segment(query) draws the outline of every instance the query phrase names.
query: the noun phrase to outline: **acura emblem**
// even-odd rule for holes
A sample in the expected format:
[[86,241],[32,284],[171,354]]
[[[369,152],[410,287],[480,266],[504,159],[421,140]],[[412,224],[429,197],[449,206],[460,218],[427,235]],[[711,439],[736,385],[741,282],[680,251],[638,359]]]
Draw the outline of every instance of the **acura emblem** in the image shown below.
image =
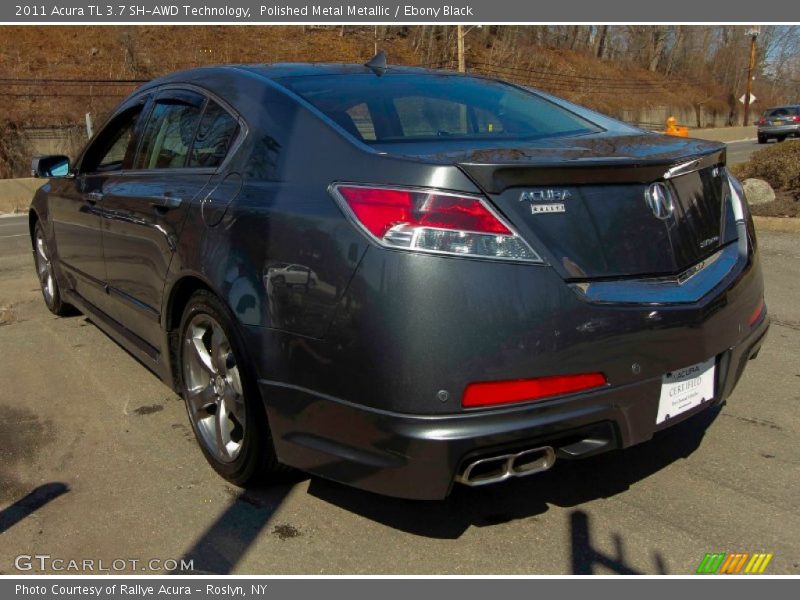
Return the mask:
[[645,192],[645,199],[648,206],[656,217],[661,220],[665,220],[672,216],[674,209],[674,204],[672,194],[667,185],[661,182],[657,182],[650,185]]

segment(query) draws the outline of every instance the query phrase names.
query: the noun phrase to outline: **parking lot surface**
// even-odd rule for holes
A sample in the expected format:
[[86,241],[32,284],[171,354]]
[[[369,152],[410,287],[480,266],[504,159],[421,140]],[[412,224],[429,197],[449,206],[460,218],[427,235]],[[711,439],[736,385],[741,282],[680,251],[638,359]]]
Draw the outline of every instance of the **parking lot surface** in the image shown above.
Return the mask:
[[[279,485],[243,491],[221,480],[206,464],[194,440],[181,400],[84,317],[55,318],[46,310],[35,278],[25,218],[4,218],[0,228],[0,573],[92,573],[100,567],[152,574],[182,558],[198,573],[400,574],[693,573],[707,552],[773,552],[767,573],[800,573],[800,235],[763,232],[759,238],[773,328],[758,359],[752,362],[726,406],[697,416],[643,445],[579,462],[559,463],[547,473],[484,488],[457,488],[445,502],[417,502],[385,498],[300,474]],[[50,559],[16,559],[21,555],[50,555]]]

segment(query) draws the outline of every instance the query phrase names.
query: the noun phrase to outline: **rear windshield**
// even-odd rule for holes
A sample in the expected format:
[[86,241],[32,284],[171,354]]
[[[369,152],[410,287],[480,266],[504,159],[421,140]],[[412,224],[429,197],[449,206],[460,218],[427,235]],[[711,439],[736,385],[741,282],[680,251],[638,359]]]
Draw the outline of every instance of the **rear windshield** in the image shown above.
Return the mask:
[[500,82],[456,75],[426,74],[387,74],[381,77],[371,74],[304,76],[284,78],[280,82],[309,102],[357,138],[365,142],[385,143],[453,139],[527,139],[579,135],[601,131],[598,126],[531,92]]
[[770,109],[767,112],[766,116],[774,117],[787,116],[796,116],[800,114],[800,107],[791,107],[782,107]]

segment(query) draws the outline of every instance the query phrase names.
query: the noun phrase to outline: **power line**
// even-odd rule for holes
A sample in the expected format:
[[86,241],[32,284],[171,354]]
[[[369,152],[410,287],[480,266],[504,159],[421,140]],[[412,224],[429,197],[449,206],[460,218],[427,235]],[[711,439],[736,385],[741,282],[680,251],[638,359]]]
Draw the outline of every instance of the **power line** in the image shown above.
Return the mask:
[[149,80],[131,79],[59,79],[37,78],[0,78],[0,84],[9,85],[91,85],[134,85],[147,82]]
[[100,94],[92,93],[26,93],[4,92],[0,92],[0,97],[18,97],[22,98],[45,97],[73,97],[77,98],[94,97],[98,97],[121,98],[126,96],[126,94],[112,94],[104,93]]

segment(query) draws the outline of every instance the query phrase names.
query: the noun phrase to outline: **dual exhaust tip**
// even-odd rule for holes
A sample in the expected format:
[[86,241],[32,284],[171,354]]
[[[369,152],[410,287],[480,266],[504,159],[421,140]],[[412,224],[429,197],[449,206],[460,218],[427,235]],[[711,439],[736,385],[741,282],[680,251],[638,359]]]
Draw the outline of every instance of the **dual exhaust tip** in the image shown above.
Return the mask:
[[474,487],[496,483],[514,477],[521,477],[549,470],[555,462],[556,458],[554,449],[550,446],[545,446],[519,452],[474,460],[468,464],[461,474],[456,476],[456,481],[466,485]]

